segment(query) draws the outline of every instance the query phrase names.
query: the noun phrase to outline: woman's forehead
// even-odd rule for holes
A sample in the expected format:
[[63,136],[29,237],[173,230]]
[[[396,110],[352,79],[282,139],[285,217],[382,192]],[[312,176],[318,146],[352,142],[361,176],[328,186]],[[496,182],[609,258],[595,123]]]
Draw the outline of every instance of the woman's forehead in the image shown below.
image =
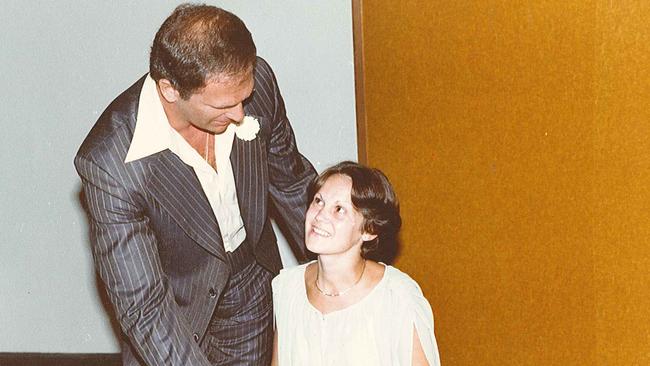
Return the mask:
[[334,174],[326,179],[324,183],[320,188],[318,192],[322,195],[341,200],[341,201],[350,202],[351,200],[352,179],[349,176],[340,174]]

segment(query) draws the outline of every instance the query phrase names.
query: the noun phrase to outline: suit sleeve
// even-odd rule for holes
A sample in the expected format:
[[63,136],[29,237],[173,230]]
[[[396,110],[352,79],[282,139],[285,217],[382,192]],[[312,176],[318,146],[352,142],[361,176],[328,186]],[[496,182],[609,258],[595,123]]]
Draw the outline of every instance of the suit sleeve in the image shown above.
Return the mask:
[[293,245],[294,253],[300,262],[306,261],[306,251],[304,243],[304,223],[307,204],[307,188],[316,175],[314,168],[308,160],[299,153],[292,128],[286,114],[284,103],[271,68],[262,60],[258,58],[258,69],[269,90],[265,90],[273,104],[273,114],[268,153],[268,158],[271,199],[279,214],[281,215]]
[[101,167],[111,166],[111,160],[107,158],[98,163],[77,155],[75,165],[82,179],[85,201],[89,215],[91,243],[95,266],[104,283],[122,329],[141,358],[148,365],[211,365],[194,340],[191,332],[176,303],[160,264],[155,236],[148,224],[148,219],[137,202],[136,196],[128,192],[121,183],[125,177],[114,177]]

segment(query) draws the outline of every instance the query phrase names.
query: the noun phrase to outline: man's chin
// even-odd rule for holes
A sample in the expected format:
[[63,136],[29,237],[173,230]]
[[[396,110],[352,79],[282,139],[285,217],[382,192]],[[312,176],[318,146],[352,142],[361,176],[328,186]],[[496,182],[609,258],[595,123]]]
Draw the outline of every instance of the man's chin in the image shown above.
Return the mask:
[[209,131],[212,133],[216,134],[220,134],[226,131],[226,130],[231,123],[232,122],[220,123],[217,122],[210,125]]

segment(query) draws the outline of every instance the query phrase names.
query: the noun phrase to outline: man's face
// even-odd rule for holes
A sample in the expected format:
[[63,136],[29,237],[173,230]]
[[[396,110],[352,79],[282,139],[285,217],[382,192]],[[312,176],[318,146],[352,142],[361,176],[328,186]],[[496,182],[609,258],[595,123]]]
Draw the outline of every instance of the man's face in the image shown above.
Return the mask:
[[224,132],[230,123],[239,123],[244,116],[243,102],[253,93],[254,80],[252,71],[248,71],[242,75],[230,76],[218,76],[209,79],[204,88],[191,95],[187,100],[178,99],[175,104],[183,121],[188,123],[199,129],[217,134]]

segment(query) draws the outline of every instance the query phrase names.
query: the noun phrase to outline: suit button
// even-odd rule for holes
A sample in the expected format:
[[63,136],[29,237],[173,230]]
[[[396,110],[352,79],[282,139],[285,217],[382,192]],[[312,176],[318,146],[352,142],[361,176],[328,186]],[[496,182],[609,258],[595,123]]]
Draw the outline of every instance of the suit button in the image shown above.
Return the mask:
[[199,335],[196,333],[194,333],[193,336],[194,341],[197,342],[199,341]]
[[215,288],[210,288],[208,292],[211,299],[212,298],[216,298],[217,296],[217,294],[215,290],[213,289]]

